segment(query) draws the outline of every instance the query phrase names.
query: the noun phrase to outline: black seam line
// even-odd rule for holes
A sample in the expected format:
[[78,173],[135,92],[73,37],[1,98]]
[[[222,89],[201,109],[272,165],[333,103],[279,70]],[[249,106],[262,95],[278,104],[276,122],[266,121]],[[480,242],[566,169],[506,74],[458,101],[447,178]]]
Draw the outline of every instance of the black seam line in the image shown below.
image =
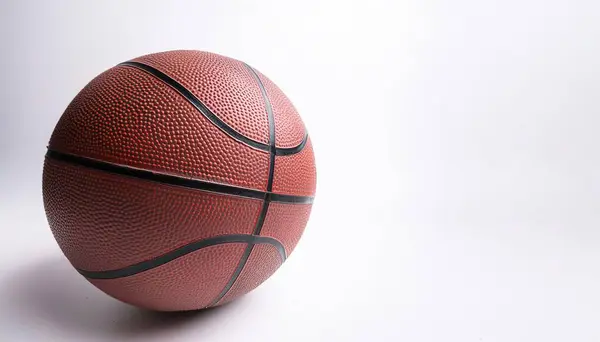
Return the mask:
[[270,156],[270,161],[268,179],[267,188],[267,192],[271,192],[272,190],[274,174],[275,160],[276,151],[275,144],[275,125],[271,102],[264,86],[256,72],[253,68],[246,64],[244,64],[250,72],[257,83],[260,89],[265,105],[268,117],[269,130]]
[[[128,61],[118,64],[120,66],[127,66],[136,68],[150,74],[177,91],[204,116],[216,126],[231,137],[245,144],[263,151],[270,151],[272,146],[249,138],[240,133],[223,121],[209,109],[193,94],[189,90],[169,76],[161,71],[148,65],[138,62]],[[298,153],[303,149],[308,135],[306,133],[303,141],[297,146],[290,148],[276,148],[277,154],[283,156]]]
[[[265,195],[263,205],[255,226],[253,234],[258,236],[262,229],[272,197],[267,194],[272,191],[274,174],[276,150],[275,145],[276,145],[275,126],[274,116],[272,110],[272,106],[265,88],[258,75],[254,69],[248,65],[244,64],[253,76],[259,87],[264,100],[268,118],[269,130],[269,146],[270,160],[267,187],[267,193]],[[209,307],[218,304],[230,290],[240,275],[246,264],[253,249],[253,245],[248,244],[234,272],[227,283],[219,294],[209,305]]]
[[251,244],[247,245],[241,258],[236,267],[232,275],[221,291],[213,300],[210,304],[205,307],[211,307],[216,305],[229,291],[241,273],[252,251],[253,248]]
[[[208,307],[216,305],[230,290],[235,282],[237,280],[245,266],[253,249],[253,244],[248,244],[234,271],[232,275],[226,284],[221,291],[215,298],[208,306]],[[257,222],[254,229],[253,236],[259,236],[261,230],[265,220],[268,211],[269,205],[269,199],[265,199],[260,213],[258,217]],[[283,258],[282,262],[286,260]]]
[[119,66],[130,66],[144,71],[154,76],[177,91],[203,115],[216,126],[225,132],[230,136],[239,141],[256,148],[265,151],[269,151],[269,146],[265,144],[246,137],[235,130],[223,121],[211,111],[194,95],[186,88],[172,78],[161,71],[148,65],[139,62],[127,61],[129,62],[120,63]]
[[253,233],[255,235],[260,235],[260,233],[264,224],[265,219],[268,211],[270,201],[268,200],[270,199],[265,199],[260,213],[254,230]]
[[275,149],[276,153],[274,153],[278,156],[284,156],[296,154],[302,151],[307,143],[308,135],[309,134],[305,134],[300,144],[294,147],[286,148],[277,148]]
[[[276,149],[275,147],[276,143],[275,128],[275,121],[270,100],[265,88],[256,71],[251,66],[244,64],[250,72],[259,86],[265,105],[268,117],[269,131],[270,155],[270,161],[267,187],[267,191],[269,194],[272,190],[274,178]],[[272,198],[266,194],[264,200],[263,208],[259,217],[254,233],[255,235],[259,235],[261,230],[269,207],[269,203]]]
[[110,173],[122,175],[155,182],[223,194],[233,195],[247,198],[262,199],[266,197],[273,201],[286,203],[309,204],[313,202],[314,197],[277,194],[256,190],[214,183],[193,179],[153,172],[151,171],[124,166],[60,152],[48,149],[46,157],[55,160]]
[[216,245],[230,243],[245,243],[249,246],[263,243],[271,245],[276,248],[283,262],[286,258],[286,253],[282,244],[276,239],[269,237],[241,234],[236,234],[232,235],[226,235],[209,238],[193,242],[155,258],[122,268],[113,270],[103,271],[91,271],[76,269],[80,274],[91,279],[112,279],[125,277],[137,274],[157,267],[196,251],[204,248]]

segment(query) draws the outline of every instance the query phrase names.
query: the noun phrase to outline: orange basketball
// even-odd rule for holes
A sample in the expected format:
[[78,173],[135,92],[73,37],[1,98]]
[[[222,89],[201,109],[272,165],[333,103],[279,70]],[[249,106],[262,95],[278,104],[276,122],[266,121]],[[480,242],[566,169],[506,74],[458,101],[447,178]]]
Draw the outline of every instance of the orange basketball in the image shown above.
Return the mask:
[[245,63],[216,54],[196,51],[170,51],[143,56],[117,65],[96,77],[71,102],[57,124],[51,137],[44,164],[43,181],[44,204],[49,224],[59,246],[73,266],[96,287],[117,299],[137,306],[164,311],[192,310],[226,303],[254,289],[274,273],[295,248],[308,220],[315,192],[316,172],[312,147],[302,120],[290,101],[271,80]]

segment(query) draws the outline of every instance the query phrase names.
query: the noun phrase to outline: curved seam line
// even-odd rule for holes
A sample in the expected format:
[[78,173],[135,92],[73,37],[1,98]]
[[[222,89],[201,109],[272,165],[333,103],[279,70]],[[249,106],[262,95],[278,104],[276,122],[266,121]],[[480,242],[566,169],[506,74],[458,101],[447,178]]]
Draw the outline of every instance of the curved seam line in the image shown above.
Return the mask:
[[[210,110],[203,102],[184,86],[165,73],[149,65],[140,62],[130,61],[118,64],[118,66],[132,67],[139,70],[143,71],[159,80],[173,89],[178,93],[207,119],[214,125],[229,136],[234,139],[249,146],[266,152],[270,150],[270,145],[252,139],[245,136],[226,123]],[[298,153],[303,149],[306,142],[307,134],[305,134],[302,142],[297,146],[289,148],[279,148],[275,147],[277,155],[288,155]]]
[[[263,205],[256,224],[253,234],[259,235],[262,229],[268,210],[271,198],[268,194],[272,189],[274,178],[276,151],[275,121],[270,100],[265,88],[256,71],[250,66],[244,63],[246,67],[250,72],[257,83],[260,89],[268,116],[270,153],[268,181],[267,182],[267,194],[265,194]],[[207,306],[209,307],[218,304],[229,292],[243,271],[253,249],[253,245],[248,244],[237,266],[229,280],[217,297]]]
[[103,271],[90,271],[77,268],[77,271],[84,276],[91,279],[115,279],[130,276],[144,272],[163,265],[196,251],[207,247],[229,243],[245,243],[249,245],[259,244],[263,243],[271,245],[277,249],[278,253],[283,261],[287,258],[285,249],[280,241],[272,237],[258,236],[246,234],[232,234],[213,237],[193,242],[166,253],[158,257],[118,269]]
[[305,134],[302,141],[301,141],[299,145],[293,147],[285,148],[278,148],[276,147],[275,151],[277,156],[284,156],[293,155],[298,153],[302,151],[306,145],[308,138],[308,134]]
[[271,201],[285,203],[308,204],[313,202],[314,197],[308,196],[301,196],[280,194],[216,183],[209,182],[191,178],[187,178],[135,168],[75,155],[47,149],[46,157],[54,160],[113,174],[117,174],[130,177],[164,184],[205,191],[214,193],[231,195],[245,198],[260,199],[269,198]]

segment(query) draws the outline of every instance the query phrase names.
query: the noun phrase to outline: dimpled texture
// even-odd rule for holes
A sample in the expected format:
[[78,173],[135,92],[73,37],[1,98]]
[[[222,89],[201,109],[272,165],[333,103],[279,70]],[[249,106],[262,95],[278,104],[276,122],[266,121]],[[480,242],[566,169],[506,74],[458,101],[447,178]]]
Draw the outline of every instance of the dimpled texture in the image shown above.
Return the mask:
[[[194,242],[213,237],[234,234],[251,234],[259,220],[264,200],[239,197],[160,183],[72,164],[46,157],[43,174],[43,198],[49,225],[62,251],[77,269],[94,272],[119,269],[153,259]],[[265,191],[269,177],[270,155],[236,140],[213,124],[178,92],[153,75],[132,66],[123,65],[109,69],[90,82],[73,100],[59,121],[50,139],[49,150],[147,171]],[[247,245],[242,243],[228,243],[203,248],[133,275],[112,279],[87,279],[107,294],[127,303],[150,309],[168,311],[200,309],[214,303],[233,277]],[[242,62],[214,54],[194,51],[176,51],[143,56],[135,60],[158,69],[184,85],[222,120],[247,138],[269,144],[269,125],[265,101],[257,80]],[[273,191],[280,194],[306,196],[315,195],[316,175],[312,145],[309,139],[304,149],[296,154],[275,157]],[[312,205],[271,202],[259,235],[275,238],[282,243],[289,256],[302,236]],[[267,244],[254,245],[240,274],[218,304],[230,301],[252,290],[275,272],[282,262],[276,248]],[[305,133],[303,124],[288,98],[265,76],[257,73],[272,106],[277,147],[293,147],[300,143]]]
[[122,268],[158,256],[195,241],[226,234],[251,234],[262,207],[262,200],[237,197],[168,185],[107,173],[48,159],[45,164],[43,176],[43,192],[48,220],[52,231],[61,249],[74,266],[81,269],[98,271]]
[[268,78],[256,70],[260,80],[263,84],[271,105],[275,123],[276,147],[294,147],[300,144],[306,134],[305,128],[301,118],[293,104],[285,94]]
[[127,277],[114,279],[90,279],[91,283],[106,293],[120,300],[130,304],[154,310],[168,311],[191,310],[208,306],[212,300],[216,297],[228,281],[245,249],[246,244],[240,243],[226,244],[211,246],[193,252],[153,269]]
[[281,264],[281,258],[274,246],[264,244],[254,246],[246,264],[235,283],[230,290],[218,303],[220,305],[228,302],[236,298],[249,292],[257,287],[267,279],[278,269]]
[[312,144],[309,137],[303,150],[296,154],[283,156],[276,156],[274,174],[273,191],[277,193],[282,193],[303,196],[314,196],[316,189],[316,171]]
[[49,148],[58,151],[139,168],[262,190],[266,189],[269,161],[268,153],[252,149],[228,136],[203,116],[175,90],[141,70],[126,66],[118,66],[104,72],[87,85],[70,104],[59,121],[51,138]]
[[147,55],[133,60],[153,67],[161,71],[177,81],[190,91],[216,115],[223,121],[238,132],[251,139],[267,144],[269,140],[269,133],[268,116],[259,86],[246,66],[238,60],[207,52],[179,50]]
[[301,237],[308,221],[313,204],[294,204],[274,202],[270,204],[260,235],[272,237],[280,241],[283,245],[288,256],[292,253]]

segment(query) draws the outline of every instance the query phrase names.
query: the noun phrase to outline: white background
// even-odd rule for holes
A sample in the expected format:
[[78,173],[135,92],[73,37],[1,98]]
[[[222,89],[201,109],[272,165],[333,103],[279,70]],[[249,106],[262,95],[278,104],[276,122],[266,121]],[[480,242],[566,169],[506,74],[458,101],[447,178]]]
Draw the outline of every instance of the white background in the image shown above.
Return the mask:
[[[0,341],[366,341],[505,342],[600,341],[600,160],[598,131],[600,127],[600,5],[599,1],[549,0],[279,1],[0,1],[0,76]],[[208,50],[244,60],[269,76],[290,96],[302,115],[314,142],[318,171],[318,196],[307,230],[295,253],[275,275],[251,294],[223,308],[195,314],[152,314],[120,303],[101,293],[73,270],[59,250],[47,225],[41,199],[41,171],[46,146],[54,125],[71,99],[97,74],[118,63],[148,53],[174,49]]]

